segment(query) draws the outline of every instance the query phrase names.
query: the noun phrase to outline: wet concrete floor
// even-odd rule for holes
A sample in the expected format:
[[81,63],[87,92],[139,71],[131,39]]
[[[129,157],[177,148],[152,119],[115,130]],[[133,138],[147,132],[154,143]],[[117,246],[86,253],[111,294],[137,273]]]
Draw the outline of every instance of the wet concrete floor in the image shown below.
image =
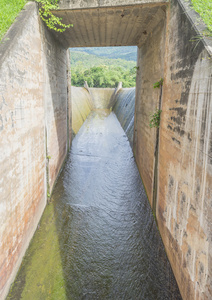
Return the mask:
[[92,112],[72,142],[72,148],[65,166],[57,183],[52,197],[52,201],[46,208],[39,227],[31,243],[14,284],[7,299],[58,299],[86,299],[90,300],[103,299],[117,300],[122,299],[131,300],[176,300],[181,299],[178,288],[165,253],[140,177],[129,142],[114,113],[107,111]]

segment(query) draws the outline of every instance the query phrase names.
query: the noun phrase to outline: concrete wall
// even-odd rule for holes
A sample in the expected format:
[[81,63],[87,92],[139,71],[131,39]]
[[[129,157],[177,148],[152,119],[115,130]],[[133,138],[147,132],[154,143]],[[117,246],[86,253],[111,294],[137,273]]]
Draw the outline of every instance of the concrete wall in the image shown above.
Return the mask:
[[113,106],[113,101],[112,97],[114,94],[115,89],[113,88],[89,88],[86,82],[85,87],[76,87],[72,86],[71,90],[72,108],[72,127],[73,135],[76,135],[77,133],[92,110],[99,109],[109,109]]
[[92,110],[105,109],[113,109],[117,117],[127,136],[132,148],[133,146],[134,120],[135,102],[135,88],[120,88],[121,84],[115,89],[113,88],[94,88],[76,87],[72,86],[71,90],[72,100],[72,126],[73,134],[75,136]]
[[[3,299],[6,295],[10,285],[13,280],[30,240],[33,235],[47,201],[48,179],[51,191],[57,175],[66,155],[68,146],[67,139],[68,125],[67,109],[68,105],[66,75],[67,71],[66,58],[66,52],[41,25],[35,4],[29,3],[6,35],[0,46],[0,166],[0,190],[1,194],[0,205],[0,298]],[[48,162],[47,155],[51,156]]]
[[[155,207],[156,216],[160,232],[171,264],[179,286],[183,299],[212,299],[211,264],[212,247],[211,243],[212,217],[212,121],[212,68],[210,46],[205,46],[204,41],[196,42],[191,42],[192,38],[199,34],[195,29],[195,24],[193,20],[194,13],[186,12],[183,1],[172,0],[167,11],[167,28],[162,20],[139,50],[138,63],[139,67],[137,81],[135,133],[135,154],[137,163],[151,204],[154,210],[153,196],[155,188],[157,193]],[[157,130],[149,128],[149,115],[158,105],[160,89],[153,90],[153,83],[162,78],[164,78],[161,122],[159,136],[159,151],[155,155],[154,151],[156,143]]]
[[168,255],[184,299],[212,299],[212,294],[212,259],[211,229],[212,221],[212,120],[212,69],[211,56],[202,43],[191,43],[191,39],[198,34],[194,29],[194,25],[190,21],[178,1],[172,1],[168,16],[168,22],[167,41],[165,59],[165,80],[163,92],[162,120],[160,137],[159,178],[158,207],[157,205],[158,224]]
[[90,113],[93,107],[91,97],[87,89],[83,87],[76,87],[72,86],[71,90],[72,100],[72,126],[73,134],[76,135],[79,130]]
[[135,103],[135,88],[124,88],[120,89],[116,96],[115,101],[115,103],[113,107],[113,111],[114,111],[117,117],[127,136],[130,143],[131,147],[133,147],[134,124]]
[[47,156],[52,157],[48,160],[49,172],[49,182],[50,192],[51,192],[68,150],[70,142],[67,137],[68,131],[68,115],[71,98],[67,99],[67,52],[53,37],[43,25],[42,27],[43,47],[44,53],[43,57],[44,67],[44,89],[43,94],[45,109],[45,113],[47,148]]
[[137,72],[136,93],[135,116],[134,152],[139,170],[146,189],[149,200],[152,206],[153,196],[154,173],[155,169],[155,155],[154,155],[156,144],[156,130],[149,127],[150,116],[159,106],[160,89],[153,89],[154,83],[164,77],[164,65],[165,43],[166,24],[165,13],[164,13],[163,17],[158,25],[150,34],[147,39],[145,44],[140,48],[138,48],[138,63],[137,61],[138,68]]
[[97,109],[108,109],[112,108],[111,97],[113,96],[115,89],[113,88],[89,88],[90,93],[94,108]]

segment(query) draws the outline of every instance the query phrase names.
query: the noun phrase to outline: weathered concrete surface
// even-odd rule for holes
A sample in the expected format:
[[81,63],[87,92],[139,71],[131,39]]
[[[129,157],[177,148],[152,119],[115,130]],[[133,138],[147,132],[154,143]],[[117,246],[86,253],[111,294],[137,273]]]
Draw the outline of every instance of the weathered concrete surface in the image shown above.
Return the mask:
[[[167,18],[166,43],[165,39],[165,23],[161,22],[139,50],[138,63],[139,67],[137,81],[135,136],[135,155],[140,171],[151,205],[153,197],[155,171],[157,176],[157,191],[156,214],[158,224],[166,250],[178,283],[183,299],[212,299],[211,267],[211,254],[212,206],[212,147],[212,67],[210,52],[210,46],[205,47],[204,40],[194,44],[190,40],[198,34],[192,21],[192,14],[187,15],[182,5],[181,1],[173,0],[170,5]],[[164,77],[160,134],[160,141],[158,167],[158,172],[155,168],[155,159],[154,150],[156,142],[156,130],[149,128],[149,115],[158,106],[159,90],[153,90],[153,83]],[[165,61],[164,58],[164,43],[165,47]]]
[[137,71],[136,93],[135,116],[134,148],[134,152],[141,176],[144,183],[149,200],[152,206],[155,158],[154,151],[155,153],[156,139],[156,130],[150,128],[149,124],[150,116],[159,106],[160,89],[154,89],[153,87],[154,83],[160,80],[164,75],[164,64],[165,42],[165,30],[166,24],[165,13],[157,27],[148,38],[146,42],[138,51],[138,60],[137,64],[139,67]]
[[93,110],[112,110],[113,107],[115,113],[129,140],[132,148],[133,143],[134,121],[135,99],[135,88],[118,89],[120,87],[114,88],[94,88],[76,87],[72,86],[71,90],[72,106],[72,126],[73,134],[76,135],[83,124],[89,115]]
[[89,88],[90,93],[94,108],[97,109],[108,109],[112,108],[112,105],[111,100],[113,93],[114,95],[115,88]]
[[[71,2],[81,6],[67,12],[61,10],[57,14],[65,17],[65,22],[76,25],[59,38],[57,34],[53,36],[40,26],[34,4],[30,6],[32,10],[24,17],[18,31],[11,29],[9,33],[12,42],[6,40],[0,47],[0,95],[1,165],[1,175],[0,188],[2,195],[0,205],[0,260],[1,296],[4,297],[20,263],[23,254],[35,229],[46,202],[47,189],[50,193],[66,154],[71,136],[68,124],[71,122],[70,84],[67,87],[65,50],[57,41],[62,41],[65,46],[139,45],[136,103],[134,149],[136,160],[152,207],[156,195],[156,215],[161,235],[181,292],[184,299],[212,299],[211,264],[211,235],[212,164],[211,159],[212,129],[212,93],[211,72],[212,68],[209,52],[212,48],[201,41],[198,45],[191,42],[191,38],[197,34],[194,24],[182,8],[180,0],[172,0],[166,17],[164,2],[131,5],[119,7],[118,2],[113,6],[112,2],[98,1],[98,9],[87,8],[88,2]],[[159,90],[153,88],[154,83],[162,77],[164,78],[159,152],[155,154],[156,142],[156,131],[149,128],[149,116],[159,105]]]
[[74,9],[79,8],[77,9],[88,8],[95,8],[104,7],[123,6],[136,5],[141,4],[139,5],[149,4],[166,3],[169,1],[167,0],[83,0],[85,1],[80,0],[76,0],[72,1],[68,0],[60,0],[59,3],[59,7],[62,9]]
[[127,136],[131,146],[133,149],[133,145],[134,125],[135,103],[135,88],[123,88],[118,91],[118,92],[115,99],[115,103],[113,107],[113,111],[114,111],[119,121]]
[[[0,155],[0,190],[1,194],[0,205],[0,299],[4,298],[21,262],[23,255],[36,228],[46,203],[47,197],[47,190],[51,191],[52,187],[66,154],[68,146],[67,139],[67,105],[66,52],[41,25],[35,4],[27,4],[26,9],[11,28],[0,46]],[[51,156],[48,166],[47,154]],[[48,187],[47,181],[49,181],[50,187]]]
[[162,118],[159,156],[159,185],[157,213],[158,217],[158,223],[166,249],[184,299],[212,299],[212,242],[211,238],[212,222],[212,115],[212,69],[211,56],[204,46],[203,42],[193,43],[189,40],[198,34],[194,29],[194,24],[190,22],[180,4],[175,0],[171,4],[168,14],[168,24],[165,60],[165,80],[163,94]]
[[67,9],[54,11],[54,14],[59,17],[63,18],[63,22],[67,24],[73,24],[74,26],[68,29],[63,33],[54,33],[55,37],[66,47],[78,47],[117,46],[122,46],[141,45],[145,41],[147,36],[157,25],[166,8],[166,3],[160,2],[153,4],[137,5],[131,6],[111,7],[89,8],[88,2],[84,2],[88,5],[84,4],[83,9]]
[[72,107],[72,127],[73,133],[75,136],[92,110],[107,109],[111,109],[113,105],[113,101],[112,96],[114,95],[115,89],[113,88],[89,88],[89,87],[85,85],[85,87],[74,87],[74,85],[71,89]]
[[70,105],[67,100],[67,63],[66,50],[59,43],[55,41],[52,35],[45,29],[45,31],[43,47],[44,47],[44,96],[46,125],[47,155],[51,157],[48,159],[49,175],[49,187],[51,192],[55,181],[68,151],[67,132],[68,105]]
[[93,104],[89,92],[83,87],[76,87],[72,86],[71,88],[72,108],[72,126],[73,134],[76,135],[93,108]]

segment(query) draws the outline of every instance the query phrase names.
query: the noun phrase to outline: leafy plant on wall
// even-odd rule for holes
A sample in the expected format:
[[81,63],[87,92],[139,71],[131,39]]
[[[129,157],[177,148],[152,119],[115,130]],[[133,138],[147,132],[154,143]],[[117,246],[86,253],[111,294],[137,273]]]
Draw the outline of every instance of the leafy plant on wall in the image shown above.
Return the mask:
[[62,18],[60,18],[54,15],[51,11],[53,10],[57,10],[58,8],[58,0],[35,0],[39,5],[39,13],[42,20],[46,23],[47,27],[55,31],[59,32],[63,32],[68,28],[73,27],[73,24],[69,24],[67,25],[62,22]]
[[160,80],[154,83],[153,87],[156,88],[160,88],[163,84],[163,78],[160,79]]
[[[160,124],[160,117],[162,110],[160,109],[156,109],[156,111],[152,114],[150,116],[150,120],[149,124],[150,128],[157,127],[155,128],[159,128]],[[160,106],[162,92],[163,80],[163,78],[160,79],[160,80],[154,83],[153,87],[156,88],[160,88],[161,90],[159,102],[159,108]]]
[[154,113],[150,115],[150,122],[149,124],[150,128],[157,127],[155,128],[159,128],[160,124],[160,115],[162,111],[162,110],[157,109]]

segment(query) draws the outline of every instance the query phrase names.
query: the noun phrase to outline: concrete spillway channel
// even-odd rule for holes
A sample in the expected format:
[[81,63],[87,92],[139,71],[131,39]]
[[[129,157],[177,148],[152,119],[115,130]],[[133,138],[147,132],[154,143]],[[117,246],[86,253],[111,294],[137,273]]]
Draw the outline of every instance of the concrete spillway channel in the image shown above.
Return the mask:
[[[96,106],[95,102],[98,95],[98,90],[90,90],[91,97],[85,89],[72,88],[74,116],[73,121],[73,130],[78,131],[72,143],[72,147],[65,166],[58,180],[54,190],[51,202],[46,208],[40,223],[24,259],[14,284],[7,299],[95,299],[172,300],[181,299],[178,288],[169,263],[147,199],[126,133],[130,136],[133,130],[134,102],[135,89],[123,89],[114,97],[112,89],[99,91],[101,100]],[[115,111],[122,124],[122,128],[116,116]],[[75,101],[80,96],[77,106]],[[114,111],[110,109],[112,104]]]

